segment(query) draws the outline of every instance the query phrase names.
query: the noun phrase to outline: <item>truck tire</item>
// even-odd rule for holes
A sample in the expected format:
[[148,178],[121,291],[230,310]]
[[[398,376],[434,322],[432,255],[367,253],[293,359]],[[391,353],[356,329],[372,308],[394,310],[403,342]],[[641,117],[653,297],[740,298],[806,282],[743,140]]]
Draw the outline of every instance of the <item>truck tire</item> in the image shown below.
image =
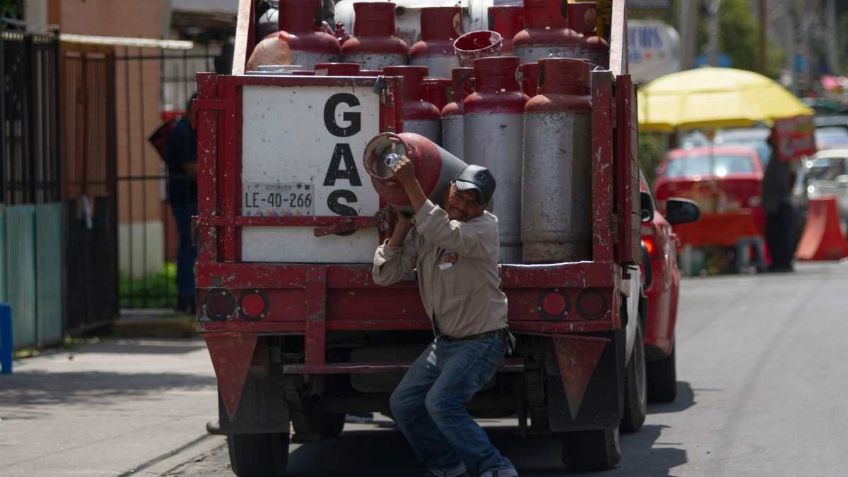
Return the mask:
[[677,391],[676,368],[676,345],[675,343],[669,356],[655,361],[649,361],[646,368],[647,372],[647,381],[648,401],[654,403],[668,403],[672,402],[676,399]]
[[288,458],[289,432],[279,433],[231,434],[227,436],[228,448],[231,466],[234,473],[239,477],[285,477]]
[[343,431],[345,423],[345,413],[322,413],[319,408],[309,405],[305,405],[302,415],[292,419],[292,426],[295,432],[295,442],[309,442],[324,439],[329,439],[338,437]]
[[630,361],[626,367],[625,380],[624,410],[621,425],[621,431],[626,433],[639,431],[645,421],[647,406],[647,381],[643,333],[641,323],[637,327]]
[[562,435],[562,457],[564,465],[568,468],[573,470],[594,471],[611,469],[618,465],[621,459],[620,435],[618,426],[609,429],[569,432]]

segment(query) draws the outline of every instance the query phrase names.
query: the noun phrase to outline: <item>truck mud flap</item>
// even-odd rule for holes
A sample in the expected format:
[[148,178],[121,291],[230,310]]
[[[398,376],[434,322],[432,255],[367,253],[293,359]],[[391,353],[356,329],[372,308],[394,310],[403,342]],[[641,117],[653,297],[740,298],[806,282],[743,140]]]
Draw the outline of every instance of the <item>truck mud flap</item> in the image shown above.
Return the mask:
[[228,434],[289,432],[289,409],[285,399],[284,385],[282,379],[282,368],[280,364],[271,362],[267,345],[254,334],[206,334],[207,345],[211,355],[218,381],[219,411],[220,433]]
[[624,336],[622,332],[616,332],[615,338],[584,336],[567,336],[553,338],[553,342],[555,367],[546,378],[546,390],[548,401],[548,418],[550,429],[557,432],[617,427],[621,419],[623,401],[622,388],[623,390]]
[[234,416],[229,416],[223,404],[222,394],[219,389],[219,415],[220,433],[225,434],[264,433],[287,433],[289,429],[289,408],[284,398],[284,389],[281,377],[278,373],[271,373],[267,376],[262,378],[248,377],[245,382],[241,398]]

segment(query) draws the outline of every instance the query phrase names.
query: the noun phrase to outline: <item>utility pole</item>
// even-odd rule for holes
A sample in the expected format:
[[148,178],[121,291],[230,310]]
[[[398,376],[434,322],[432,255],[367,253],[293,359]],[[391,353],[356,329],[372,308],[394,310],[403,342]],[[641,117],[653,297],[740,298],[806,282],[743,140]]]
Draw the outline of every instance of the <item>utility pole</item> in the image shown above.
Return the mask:
[[697,30],[699,1],[693,0],[678,0],[678,30],[680,35],[681,69],[690,69],[694,66],[697,53]]
[[719,61],[720,45],[719,36],[720,38],[720,28],[719,15],[721,4],[721,0],[711,0],[709,7],[709,16],[710,14],[708,30],[709,35],[708,48],[708,58],[710,66],[717,66]]
[[828,63],[832,74],[838,75],[840,67],[839,62],[839,58],[837,42],[836,11],[836,0],[828,0],[826,6],[825,20],[828,34],[824,35],[827,47]]

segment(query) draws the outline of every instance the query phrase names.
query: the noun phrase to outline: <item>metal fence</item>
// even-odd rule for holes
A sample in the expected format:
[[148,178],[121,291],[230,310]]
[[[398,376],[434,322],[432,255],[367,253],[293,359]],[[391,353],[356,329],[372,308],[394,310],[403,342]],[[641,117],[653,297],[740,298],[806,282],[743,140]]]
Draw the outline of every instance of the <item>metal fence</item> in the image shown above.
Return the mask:
[[[168,176],[166,163],[147,138],[166,121],[178,119],[184,111],[185,105],[195,90],[195,74],[199,71],[213,71],[216,53],[205,48],[178,52],[147,48],[121,47],[116,57],[118,116],[116,120],[118,139],[117,189],[118,193],[120,287],[119,298],[121,308],[151,308],[172,309],[177,305],[176,270],[178,239],[176,224],[167,201]],[[191,183],[194,179],[185,174],[172,174],[169,179]]]
[[61,171],[61,139],[59,77],[60,66],[58,33],[36,34],[25,32],[21,23],[3,20],[0,24],[0,79],[3,83],[0,98],[0,150],[3,154],[0,175],[0,300],[10,303],[13,313],[14,347],[49,345],[60,340],[65,329],[63,321],[64,289],[62,234]]
[[4,23],[0,32],[1,47],[0,52],[0,75],[3,79],[2,105],[0,105],[0,122],[4,128],[0,138],[0,148],[3,152],[3,166],[0,170],[0,196],[6,205],[54,202],[60,200],[60,164],[59,147],[60,143],[59,104],[59,69],[58,34],[32,34],[14,30],[14,26]]

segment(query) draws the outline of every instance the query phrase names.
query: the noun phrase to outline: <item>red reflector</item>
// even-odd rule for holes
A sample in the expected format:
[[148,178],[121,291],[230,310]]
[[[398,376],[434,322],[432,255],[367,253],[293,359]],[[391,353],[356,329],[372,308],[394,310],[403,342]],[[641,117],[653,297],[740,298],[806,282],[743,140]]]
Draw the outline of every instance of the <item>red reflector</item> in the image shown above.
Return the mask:
[[207,317],[214,321],[220,321],[228,319],[232,316],[235,311],[235,300],[228,290],[218,289],[216,290],[210,290],[206,295],[204,301],[204,308]]
[[567,301],[565,296],[558,292],[550,292],[543,296],[541,306],[542,310],[545,315],[550,318],[561,317],[565,314],[567,307]]
[[586,289],[580,293],[577,299],[576,306],[579,313],[584,319],[595,320],[600,318],[605,314],[608,309],[608,302],[606,297],[600,292],[594,289]]
[[241,296],[239,302],[242,317],[247,320],[256,320],[264,318],[267,308],[267,301],[263,293],[259,290],[250,290],[244,292]]

